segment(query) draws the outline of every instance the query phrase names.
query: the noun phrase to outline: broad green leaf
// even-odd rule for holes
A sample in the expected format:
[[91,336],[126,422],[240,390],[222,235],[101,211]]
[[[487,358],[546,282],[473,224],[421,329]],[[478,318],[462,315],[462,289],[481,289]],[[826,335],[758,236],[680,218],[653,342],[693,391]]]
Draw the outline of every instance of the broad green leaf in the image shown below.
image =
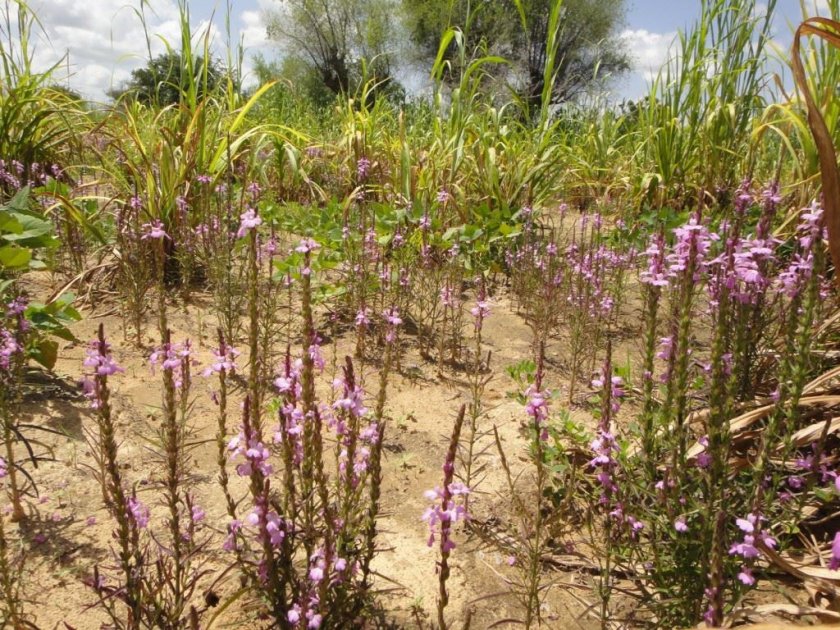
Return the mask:
[[18,234],[22,233],[24,229],[20,222],[15,217],[13,214],[5,210],[0,210],[0,234]]
[[30,356],[39,363],[49,370],[53,369],[56,363],[58,356],[58,344],[55,340],[42,339],[32,351]]
[[25,267],[30,261],[32,256],[30,251],[24,248],[13,245],[0,247],[0,266],[9,269],[19,269]]

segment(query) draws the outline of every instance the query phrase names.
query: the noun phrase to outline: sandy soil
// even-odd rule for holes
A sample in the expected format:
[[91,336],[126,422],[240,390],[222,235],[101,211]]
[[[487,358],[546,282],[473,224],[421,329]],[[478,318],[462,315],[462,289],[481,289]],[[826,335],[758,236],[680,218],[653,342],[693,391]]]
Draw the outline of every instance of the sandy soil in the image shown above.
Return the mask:
[[[102,505],[100,490],[90,467],[93,461],[83,434],[94,425],[86,400],[79,396],[77,382],[81,374],[85,345],[63,342],[54,375],[38,374],[39,385],[28,396],[22,409],[27,421],[43,424],[63,434],[47,438],[56,458],[34,470],[41,497],[30,504],[30,518],[19,525],[19,542],[27,552],[26,593],[39,628],[99,628],[105,617],[94,607],[95,595],[82,581],[91,577],[94,565],[109,565],[112,524]],[[427,530],[420,517],[427,504],[422,491],[440,484],[442,463],[452,422],[461,403],[469,399],[463,373],[437,376],[437,366],[423,361],[407,338],[409,348],[402,360],[402,373],[392,376],[387,406],[388,424],[384,454],[383,513],[379,521],[381,553],[377,559],[379,598],[388,620],[397,627],[423,627],[434,613],[437,583],[435,569],[437,550],[426,546]],[[127,371],[111,379],[124,473],[143,498],[161,471],[147,442],[155,431],[160,402],[160,379],[147,367],[148,350],[140,351],[124,338],[123,323],[111,304],[102,304],[72,328],[79,340],[91,340],[99,323],[103,321],[116,358]],[[485,628],[500,620],[518,618],[521,612],[504,579],[516,577],[504,554],[460,530],[451,563],[449,618],[457,628],[471,611],[473,628]],[[525,415],[521,405],[507,395],[516,387],[503,368],[531,356],[531,332],[504,296],[497,296],[484,331],[485,351],[492,350],[492,374],[484,399],[489,411],[480,423],[486,430],[496,425],[516,472],[529,465],[519,426]],[[222,568],[221,529],[227,521],[215,475],[215,409],[208,394],[213,383],[196,376],[193,392],[197,395],[192,421],[200,445],[192,453],[193,494],[204,509],[213,539],[206,552],[214,565]],[[552,572],[544,577],[550,587],[544,608],[546,628],[590,628],[597,624],[584,608],[593,599],[584,574]],[[175,340],[191,338],[200,361],[206,365],[216,323],[199,295],[191,306],[170,306],[170,322]],[[490,448],[485,456],[488,475],[474,496],[473,511],[479,521],[491,516],[506,520],[509,502],[498,455]],[[216,627],[264,627],[254,616],[254,606],[236,604],[217,622]],[[347,337],[324,349],[329,367],[332,352],[340,359],[351,351],[353,339]],[[376,366],[363,367],[370,396],[377,380]],[[162,518],[156,498],[146,495],[155,519]],[[547,375],[552,388],[566,382],[557,372]],[[222,596],[236,589],[233,578],[219,587]],[[558,354],[557,348],[549,348],[549,358]],[[324,381],[331,382],[328,366]],[[480,447],[493,441],[486,437]]]

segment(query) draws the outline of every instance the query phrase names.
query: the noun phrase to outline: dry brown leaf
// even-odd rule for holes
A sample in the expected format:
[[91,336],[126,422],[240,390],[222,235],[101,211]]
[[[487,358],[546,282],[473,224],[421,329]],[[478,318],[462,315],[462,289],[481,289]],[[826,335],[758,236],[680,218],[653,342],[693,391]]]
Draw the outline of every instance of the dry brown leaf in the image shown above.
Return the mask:
[[836,571],[834,576],[823,575],[823,571],[828,572],[820,567],[806,566],[797,566],[790,560],[785,558],[765,545],[757,541],[757,546],[772,565],[801,580],[828,596],[832,602],[836,602],[840,583],[840,575]]
[[[798,618],[809,616],[817,617],[821,622],[827,622],[831,625],[840,624],[840,613],[813,607],[800,606],[784,603],[764,604],[736,611],[730,616],[735,619],[744,619],[756,616],[774,616],[781,615]],[[769,630],[773,628],[785,628],[802,627],[793,624],[774,622],[766,622],[738,627]]]
[[[822,38],[834,46],[840,48],[840,23],[826,18],[813,17],[806,20],[798,27],[794,38],[791,56],[794,76],[797,86],[805,101],[808,115],[808,123],[818,150],[821,174],[825,222],[828,232],[828,243],[832,261],[836,270],[840,268],[840,171],[837,166],[837,159],[832,137],[810,89],[800,53],[800,41],[803,35],[812,35]],[[835,280],[840,286],[840,274],[835,274]]]
[[[812,424],[794,433],[792,437],[793,443],[797,446],[802,446],[811,443],[821,436],[825,426],[826,422],[823,420]],[[828,431],[828,435],[840,430],[840,417],[831,419]]]

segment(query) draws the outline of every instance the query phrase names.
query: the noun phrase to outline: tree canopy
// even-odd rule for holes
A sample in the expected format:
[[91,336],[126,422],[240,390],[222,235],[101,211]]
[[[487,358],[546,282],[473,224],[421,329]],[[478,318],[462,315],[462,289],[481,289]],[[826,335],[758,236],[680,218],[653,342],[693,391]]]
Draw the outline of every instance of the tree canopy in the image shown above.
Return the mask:
[[156,104],[165,106],[178,103],[186,89],[191,78],[198,87],[198,93],[204,94],[214,91],[225,79],[225,71],[216,60],[209,59],[206,66],[203,56],[194,56],[192,74],[187,71],[185,62],[180,52],[168,52],[152,59],[143,67],[133,70],[127,83],[117,89],[109,91],[107,95],[116,100],[127,97],[135,99],[145,104]]
[[[548,45],[554,35],[550,19],[555,0],[330,0],[275,0],[273,7],[266,12],[268,37],[281,49],[284,76],[322,102],[325,95],[347,94],[354,91],[363,79],[379,82],[381,91],[396,85],[394,68],[412,62],[428,69],[436,58],[442,35],[450,27],[461,29],[468,55],[490,54],[501,56],[511,63],[498,65],[496,77],[501,83],[513,88],[531,111],[542,102]],[[563,0],[556,35],[555,78],[550,96],[552,105],[573,100],[604,79],[629,69],[629,63],[619,31],[624,19],[625,0]],[[450,80],[457,72],[456,45],[454,41],[445,53],[450,63]]]
[[354,89],[362,78],[376,80],[386,84],[392,81],[392,56],[389,47],[394,42],[396,0],[277,0],[275,8],[267,13],[269,38],[278,44],[287,59],[295,60],[317,74],[326,88],[333,94],[346,93]]
[[[407,28],[422,60],[427,61],[437,55],[441,34],[447,27],[459,27],[464,33],[468,50],[486,49],[486,53],[499,55],[511,61],[509,81],[529,105],[538,102],[542,93],[552,0],[521,0],[519,6],[511,0],[487,0],[477,3],[466,0],[403,0]],[[555,65],[557,76],[552,95],[552,103],[560,103],[574,99],[600,79],[625,71],[629,66],[627,55],[618,33],[624,18],[624,0],[564,0],[561,10]],[[446,54],[454,54],[451,48]]]

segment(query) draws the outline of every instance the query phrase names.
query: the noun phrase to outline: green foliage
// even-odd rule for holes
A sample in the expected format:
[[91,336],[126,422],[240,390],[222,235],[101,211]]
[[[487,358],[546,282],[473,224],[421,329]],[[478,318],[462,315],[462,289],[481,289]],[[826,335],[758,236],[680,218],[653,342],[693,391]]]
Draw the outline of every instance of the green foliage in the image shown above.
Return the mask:
[[385,84],[393,82],[391,46],[395,43],[395,0],[276,0],[277,7],[269,13],[268,37],[279,45],[297,72],[305,71],[308,89],[319,91],[312,83],[313,75],[319,77],[322,87],[334,95],[352,93],[367,80]]
[[769,77],[765,58],[776,2],[771,0],[762,12],[754,0],[703,0],[700,20],[689,31],[678,34],[677,49],[651,86],[649,95],[639,106],[643,109],[639,130],[652,165],[652,172],[645,177],[650,193],[658,187],[656,203],[665,203],[678,190],[696,186],[711,192],[717,187],[732,188],[741,174],[750,171],[755,149],[752,134],[753,122],[763,109]]
[[[555,104],[575,99],[603,79],[629,69],[628,57],[618,33],[624,19],[624,3],[593,0],[565,0],[560,3],[549,0],[524,0],[517,2],[502,0],[473,4],[467,0],[412,0],[404,2],[408,29],[423,58],[429,60],[435,57],[440,33],[451,27],[459,28],[465,35],[465,46],[468,51],[482,50],[491,55],[500,55],[511,62],[503,74],[532,111],[540,106],[546,84],[546,69],[555,65],[551,72],[556,78],[550,88],[551,102]],[[455,48],[451,44],[445,51],[446,59],[455,60]],[[552,10],[557,10],[557,20],[552,19]],[[546,53],[553,47],[555,51],[551,56]]]
[[50,370],[54,368],[58,355],[58,343],[53,337],[66,341],[79,342],[69,329],[69,325],[81,319],[81,315],[72,305],[74,294],[66,293],[47,304],[32,301],[28,306],[24,314],[31,325],[31,332],[29,336],[26,350],[27,356]]
[[[16,293],[15,280],[19,274],[28,270],[44,269],[45,265],[40,256],[46,250],[54,249],[58,244],[52,223],[30,208],[30,189],[25,187],[9,202],[0,208],[0,238],[4,243],[0,248],[0,300],[4,305],[10,302]],[[30,324],[30,330],[27,335],[26,355],[50,369],[56,364],[58,346],[55,337],[69,341],[76,340],[66,325],[80,319],[80,315],[71,305],[74,295],[66,293],[47,304],[33,302],[28,305],[24,315]]]
[[108,95],[115,100],[132,99],[148,106],[152,104],[163,107],[180,103],[192,81],[197,84],[199,95],[204,96],[213,93],[223,86],[226,78],[224,69],[220,66],[218,61],[210,59],[206,65],[201,55],[191,58],[192,68],[181,53],[169,51],[152,59],[143,67],[133,70],[127,83],[118,89],[109,91]]
[[[0,12],[0,158],[6,161],[17,160],[27,168],[36,161],[42,164],[61,163],[76,136],[90,126],[90,120],[85,116],[80,102],[69,98],[67,93],[54,87],[51,71],[62,62],[42,71],[33,70],[33,50],[30,43],[37,20],[24,2],[6,2]],[[6,187],[5,182],[0,182],[0,202]]]
[[0,238],[4,243],[0,248],[0,277],[9,278],[12,273],[28,269],[44,268],[44,263],[35,256],[36,250],[55,248],[59,244],[53,234],[54,230],[51,223],[29,209],[30,189],[25,186],[6,205],[0,206]]

